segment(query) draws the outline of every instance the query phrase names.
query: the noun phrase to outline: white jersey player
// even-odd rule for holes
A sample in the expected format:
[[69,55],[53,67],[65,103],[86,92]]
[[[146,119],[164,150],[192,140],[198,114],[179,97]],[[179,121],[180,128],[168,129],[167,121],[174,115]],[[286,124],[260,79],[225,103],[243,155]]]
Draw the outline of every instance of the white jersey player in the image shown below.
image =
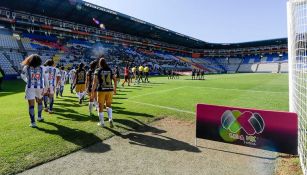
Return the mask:
[[[60,71],[56,68],[54,66],[54,61],[50,59],[48,60],[47,60],[45,69],[48,75],[48,82],[49,86],[47,89],[46,87],[44,93],[45,97],[44,99],[45,107],[45,111],[47,111],[51,114],[53,113],[54,95],[55,89],[58,85],[60,81]],[[49,109],[48,107],[47,100],[49,96]]]
[[26,82],[25,95],[26,100],[28,100],[29,108],[29,113],[31,121],[30,127],[36,127],[35,116],[34,108],[35,102],[36,101],[37,102],[38,110],[38,121],[42,121],[43,120],[42,113],[43,107],[42,102],[43,92],[44,88],[49,86],[45,69],[41,64],[42,62],[41,58],[37,55],[31,55],[25,59],[22,63],[24,67],[21,75],[22,79]]
[[69,82],[71,86],[70,87],[71,93],[73,93],[74,86],[74,82],[76,74],[76,71],[73,67],[71,71],[70,69],[69,76]]
[[64,67],[59,68],[61,69],[59,73],[60,73],[61,78],[60,79],[59,87],[57,89],[56,96],[58,97],[59,94],[62,98],[63,97],[64,87],[66,82],[67,74],[67,73],[64,69]]

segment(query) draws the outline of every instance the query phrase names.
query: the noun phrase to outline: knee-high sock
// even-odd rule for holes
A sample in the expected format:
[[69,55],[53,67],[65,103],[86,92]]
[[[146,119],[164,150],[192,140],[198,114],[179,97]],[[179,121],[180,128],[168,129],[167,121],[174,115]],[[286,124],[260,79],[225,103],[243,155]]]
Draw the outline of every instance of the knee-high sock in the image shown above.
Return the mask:
[[108,108],[107,111],[109,120],[112,120],[112,108]]
[[35,110],[34,112],[34,106],[29,106],[29,114],[31,121],[31,123],[35,123],[35,112],[34,114]]
[[89,102],[89,112],[92,113],[93,102]]
[[56,96],[58,97],[60,90],[59,88],[56,88]]
[[63,95],[64,87],[65,86],[60,86],[60,95],[62,96]]
[[45,95],[43,98],[44,102],[44,107],[47,108],[48,108],[48,96]]
[[98,112],[99,119],[101,124],[104,124],[104,117],[103,112]]
[[55,97],[49,97],[50,103],[49,110],[52,111],[53,110],[54,98]]
[[38,106],[38,118],[41,118],[42,117],[42,113],[43,107],[42,103],[39,103]]
[[96,110],[99,108],[98,104],[95,98],[94,103]]

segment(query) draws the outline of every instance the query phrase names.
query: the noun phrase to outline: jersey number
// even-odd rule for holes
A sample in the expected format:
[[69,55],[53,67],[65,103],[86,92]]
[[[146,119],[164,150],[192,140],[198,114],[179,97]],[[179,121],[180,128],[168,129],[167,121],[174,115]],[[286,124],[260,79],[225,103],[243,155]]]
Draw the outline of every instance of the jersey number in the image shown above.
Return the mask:
[[103,85],[108,87],[111,86],[111,82],[112,84],[111,79],[111,75],[109,74],[105,75],[102,75],[102,77]]
[[32,79],[34,79],[39,80],[41,76],[41,74],[39,73],[35,73],[37,74],[33,73],[32,75]]

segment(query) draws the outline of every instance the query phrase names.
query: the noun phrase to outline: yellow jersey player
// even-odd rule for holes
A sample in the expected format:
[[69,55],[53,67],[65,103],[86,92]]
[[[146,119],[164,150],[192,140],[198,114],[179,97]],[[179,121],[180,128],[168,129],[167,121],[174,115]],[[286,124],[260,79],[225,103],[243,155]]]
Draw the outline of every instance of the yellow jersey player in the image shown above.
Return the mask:
[[138,76],[138,83],[140,83],[140,79],[143,83],[144,82],[143,79],[143,74],[144,68],[141,64],[138,69],[138,73],[139,71]]
[[82,102],[86,93],[85,88],[86,72],[84,68],[84,63],[80,63],[78,69],[76,71],[75,79],[74,81],[76,94],[79,99],[79,104],[82,104]]
[[148,76],[149,78],[149,68],[147,64],[144,69],[145,79],[145,84],[146,82],[149,83]]
[[[91,117],[92,113],[92,109],[95,102],[96,101],[97,93],[91,93],[93,89],[92,87],[94,78],[94,73],[96,69],[97,65],[97,61],[92,61],[90,64],[90,68],[87,73],[86,76],[86,87],[89,97],[89,112]],[[94,90],[95,92],[95,89]]]
[[[103,116],[104,104],[105,104],[107,108],[107,112],[111,128],[113,127],[112,108],[112,103],[113,95],[116,95],[116,90],[117,84],[116,77],[114,76],[112,71],[107,64],[105,59],[101,58],[99,61],[99,68],[95,70],[94,76],[94,80],[93,84],[92,93],[96,93],[95,90],[96,88],[98,98],[99,110],[98,114],[99,116],[100,121],[98,124],[99,126],[104,127],[104,114]],[[114,85],[113,87],[112,81],[113,79]]]

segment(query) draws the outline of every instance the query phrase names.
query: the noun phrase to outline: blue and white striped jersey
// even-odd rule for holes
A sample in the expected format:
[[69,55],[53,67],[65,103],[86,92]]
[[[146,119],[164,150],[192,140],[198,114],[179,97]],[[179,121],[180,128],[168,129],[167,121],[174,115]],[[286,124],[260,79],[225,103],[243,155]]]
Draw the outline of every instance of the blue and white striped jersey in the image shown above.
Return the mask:
[[48,82],[49,86],[51,86],[55,87],[57,85],[56,82],[57,84],[56,79],[57,77],[61,77],[61,75],[59,69],[56,68],[51,66],[47,66],[45,69],[48,77]]
[[23,80],[27,83],[26,87],[29,88],[42,89],[46,86],[46,82],[45,82],[47,78],[46,73],[44,66],[40,66],[36,68],[31,67],[27,66],[26,65],[23,69],[21,76]]

